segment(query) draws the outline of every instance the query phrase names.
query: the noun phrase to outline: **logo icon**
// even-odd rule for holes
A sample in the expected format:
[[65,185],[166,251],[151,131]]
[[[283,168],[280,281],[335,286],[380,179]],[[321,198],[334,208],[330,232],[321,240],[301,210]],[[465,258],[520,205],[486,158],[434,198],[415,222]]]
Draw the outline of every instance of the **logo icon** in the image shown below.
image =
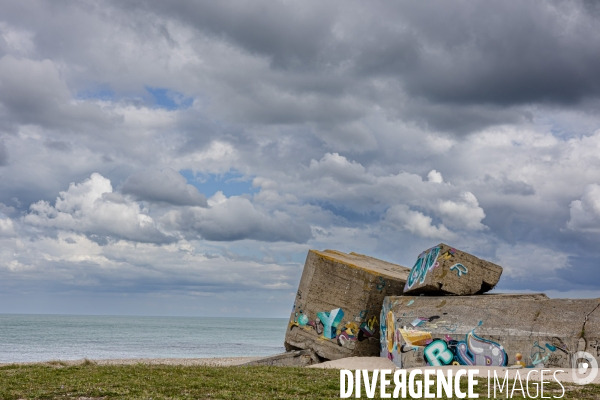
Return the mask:
[[573,360],[573,367],[572,372],[573,382],[580,385],[590,384],[595,379],[598,374],[598,363],[596,359],[589,353],[582,351],[578,351],[580,352],[575,353]]

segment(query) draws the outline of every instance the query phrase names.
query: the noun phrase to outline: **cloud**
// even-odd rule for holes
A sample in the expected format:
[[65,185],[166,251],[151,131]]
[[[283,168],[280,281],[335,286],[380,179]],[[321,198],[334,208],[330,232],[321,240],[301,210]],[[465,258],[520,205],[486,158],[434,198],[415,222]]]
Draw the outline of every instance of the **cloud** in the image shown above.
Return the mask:
[[[419,252],[441,240],[507,267],[506,290],[535,287],[541,290],[593,290],[593,283],[567,277],[579,263],[589,270],[600,256],[593,239],[600,228],[597,200],[600,177],[600,114],[598,5],[582,0],[573,1],[472,3],[352,1],[315,2],[259,1],[259,8],[236,0],[227,5],[210,1],[150,2],[101,0],[92,8],[78,1],[56,7],[42,1],[4,3],[0,30],[0,285],[15,292],[70,293],[86,289],[164,295],[200,293],[215,303],[233,301],[217,294],[230,289],[240,293],[235,302],[276,292],[274,303],[292,305],[287,290],[296,286],[308,248],[338,248],[410,264]],[[196,176],[236,176],[253,185],[236,185],[235,197],[218,193],[208,200],[177,171],[188,171]],[[210,178],[210,191],[228,193],[226,183]],[[2,298],[1,304],[20,303]]]
[[454,228],[478,231],[488,228],[480,222],[485,218],[484,210],[480,207],[476,198],[471,192],[466,191],[461,193],[459,199],[455,201],[451,200],[444,200],[439,202],[438,207],[439,214],[445,224]]
[[346,183],[350,184],[355,183],[367,183],[371,181],[370,177],[366,175],[364,166],[354,161],[350,162],[343,156],[341,156],[337,153],[326,153],[320,161],[311,160],[310,164],[306,173],[307,177],[314,179],[320,179],[324,177],[328,177],[342,183]]
[[434,183],[443,183],[443,179],[442,174],[435,170],[432,170],[428,173],[427,178],[428,176],[428,181]]
[[160,231],[152,218],[137,203],[129,201],[113,191],[110,181],[99,174],[93,173],[90,178],[79,184],[70,184],[69,189],[60,193],[53,207],[49,202],[40,201],[31,205],[29,213],[22,219],[27,224],[43,228],[56,228],[62,230],[84,233],[91,237],[130,240],[149,243],[165,243],[174,240]]
[[15,232],[14,225],[11,219],[7,218],[2,218],[0,214],[0,236],[15,236]]
[[575,200],[570,203],[570,218],[567,224],[567,228],[574,231],[596,233],[600,233],[600,185],[596,184],[590,184],[585,187],[581,200]]
[[3,166],[8,164],[8,152],[5,144],[4,141],[0,141],[0,166]]
[[386,213],[384,218],[385,222],[398,229],[404,230],[424,238],[437,239],[450,239],[456,236],[451,232],[442,224],[435,226],[432,223],[432,218],[418,211],[411,210],[407,205],[396,205],[389,208]]
[[162,202],[174,205],[183,206],[196,206],[207,207],[206,197],[199,192],[197,188],[187,183],[187,180],[178,172],[170,168],[166,168],[162,170],[149,169],[130,175],[124,183],[121,189],[122,193],[134,196],[136,199],[154,202]]
[[190,235],[212,241],[233,241],[245,239],[250,239],[269,242],[284,241],[304,243],[311,237],[311,230],[309,225],[299,220],[293,219],[288,215],[280,211],[275,211],[270,215],[257,207],[244,197],[234,196],[227,198],[219,191],[209,199],[210,208],[191,207],[181,210],[174,210],[167,213],[163,219],[164,223],[172,229],[180,230]]

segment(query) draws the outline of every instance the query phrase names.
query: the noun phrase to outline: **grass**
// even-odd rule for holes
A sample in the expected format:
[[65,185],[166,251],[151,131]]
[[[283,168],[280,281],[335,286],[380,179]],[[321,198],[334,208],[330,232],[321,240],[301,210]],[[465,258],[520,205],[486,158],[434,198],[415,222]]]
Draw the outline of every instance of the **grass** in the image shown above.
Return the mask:
[[[17,399],[202,399],[339,399],[340,372],[335,370],[277,367],[231,367],[139,365],[101,366],[89,361],[75,366],[68,366],[60,362],[43,365],[10,366],[0,367],[0,399],[6,400]],[[565,386],[568,391],[563,399],[600,399],[600,385],[576,386]],[[476,388],[482,398],[487,398],[487,380],[479,378],[480,385]],[[553,384],[545,392],[546,396],[561,396],[560,386]],[[366,398],[363,387],[362,398]]]

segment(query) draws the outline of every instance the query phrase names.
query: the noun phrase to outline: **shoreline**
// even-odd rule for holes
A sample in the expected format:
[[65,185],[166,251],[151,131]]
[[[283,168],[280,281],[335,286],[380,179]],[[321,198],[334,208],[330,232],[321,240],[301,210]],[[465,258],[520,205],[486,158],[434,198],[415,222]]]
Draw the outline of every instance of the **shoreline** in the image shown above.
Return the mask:
[[236,366],[265,357],[214,357],[212,358],[135,358],[113,359],[90,359],[66,360],[55,360],[24,362],[6,362],[0,363],[0,367],[15,365],[24,365],[70,366],[81,365],[90,362],[97,365],[134,365],[138,364],[157,365],[188,366],[213,366],[217,367],[230,366]]

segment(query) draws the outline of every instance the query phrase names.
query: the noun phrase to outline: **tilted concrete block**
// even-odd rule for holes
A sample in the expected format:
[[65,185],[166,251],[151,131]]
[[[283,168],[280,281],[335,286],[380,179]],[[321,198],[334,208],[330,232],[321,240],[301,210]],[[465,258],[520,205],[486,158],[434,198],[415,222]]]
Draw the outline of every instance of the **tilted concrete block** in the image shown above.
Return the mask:
[[404,368],[447,365],[508,366],[518,364],[517,353],[522,356],[520,361],[529,367],[549,367],[572,368],[576,362],[577,351],[586,351],[598,360],[600,356],[600,299],[548,299],[544,294],[530,295],[504,295],[488,294],[476,296],[391,296],[384,300],[381,316],[381,356],[389,358],[398,366]]
[[298,351],[291,351],[262,358],[239,365],[241,366],[280,366],[303,367],[320,363],[319,357],[311,350],[302,350]]
[[379,352],[379,318],[384,296],[401,294],[409,272],[408,268],[359,254],[327,250],[323,251],[309,250],[291,316],[285,339],[286,350],[311,349],[322,358],[330,360],[353,356],[377,356]]
[[480,294],[488,291],[495,287],[499,280],[502,273],[502,267],[451,247],[445,244],[440,244],[421,253],[411,270],[404,289],[404,294],[409,295],[422,294],[444,294],[467,295]]

